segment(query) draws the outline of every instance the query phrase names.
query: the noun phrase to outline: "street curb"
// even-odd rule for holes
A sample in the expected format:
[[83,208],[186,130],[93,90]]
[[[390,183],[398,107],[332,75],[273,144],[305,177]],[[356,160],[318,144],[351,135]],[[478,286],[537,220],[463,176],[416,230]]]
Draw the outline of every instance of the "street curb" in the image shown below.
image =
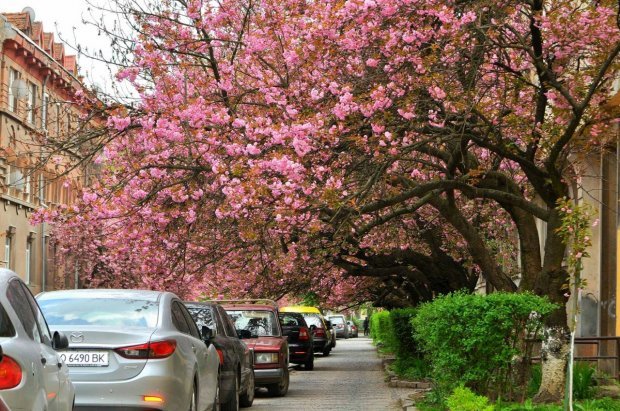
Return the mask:
[[[385,380],[388,386],[392,388],[403,388],[415,390],[418,393],[424,393],[431,390],[431,383],[426,381],[415,381],[401,380],[394,372],[389,369],[390,365],[395,361],[395,356],[383,354],[377,351],[377,355],[381,358],[382,363],[382,367],[386,376]],[[409,397],[405,398],[401,398],[399,405],[402,411],[416,411],[418,410],[413,399]]]

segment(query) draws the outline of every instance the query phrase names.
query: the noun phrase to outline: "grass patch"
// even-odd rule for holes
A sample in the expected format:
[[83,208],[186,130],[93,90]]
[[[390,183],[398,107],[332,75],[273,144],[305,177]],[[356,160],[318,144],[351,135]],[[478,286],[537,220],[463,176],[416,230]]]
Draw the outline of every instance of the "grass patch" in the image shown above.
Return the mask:
[[[609,398],[603,398],[601,399],[593,399],[578,401],[574,404],[574,411],[620,411],[620,400],[616,400]],[[527,400],[524,404],[508,403],[497,403],[492,405],[494,411],[562,411],[564,407],[560,405],[542,404],[544,405],[533,404],[531,400]],[[448,407],[425,400],[415,404],[420,411],[448,411]]]
[[428,362],[420,358],[413,357],[403,358],[397,357],[395,361],[391,364],[390,369],[399,377],[408,380],[418,380],[425,379],[430,376],[431,370]]

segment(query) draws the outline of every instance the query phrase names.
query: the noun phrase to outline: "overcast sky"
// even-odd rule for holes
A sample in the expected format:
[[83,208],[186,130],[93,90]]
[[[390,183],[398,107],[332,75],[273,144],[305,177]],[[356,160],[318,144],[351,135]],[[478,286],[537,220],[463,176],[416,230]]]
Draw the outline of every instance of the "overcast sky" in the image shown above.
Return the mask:
[[[83,47],[88,46],[89,50],[100,49],[105,50],[109,48],[109,40],[104,36],[98,35],[97,30],[91,26],[82,24],[82,16],[89,18],[88,5],[85,0],[0,0],[0,12],[18,12],[29,6],[35,10],[35,20],[42,21],[45,32],[53,32],[58,40],[58,33],[71,45],[79,44]],[[94,83],[103,89],[109,91],[110,77],[105,64],[90,59],[83,55],[79,59],[80,74],[84,75],[88,84]],[[77,54],[77,51],[72,49],[65,44],[66,54]]]

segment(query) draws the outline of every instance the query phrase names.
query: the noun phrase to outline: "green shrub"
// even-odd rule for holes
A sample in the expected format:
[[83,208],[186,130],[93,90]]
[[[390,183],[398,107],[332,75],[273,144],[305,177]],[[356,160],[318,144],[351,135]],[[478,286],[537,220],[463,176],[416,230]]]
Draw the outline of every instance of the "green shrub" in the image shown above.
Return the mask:
[[530,369],[530,378],[528,382],[527,393],[527,397],[533,397],[539,390],[542,380],[542,368],[540,364],[534,364]]
[[574,407],[575,411],[620,411],[620,401],[609,398],[603,398],[601,399],[591,400],[587,400],[576,403]]
[[494,406],[489,405],[487,397],[477,395],[469,389],[461,386],[454,389],[453,393],[447,398],[446,403],[450,411],[493,411]]
[[381,346],[390,351],[393,351],[392,325],[391,327],[390,315],[389,311],[381,311],[373,314],[370,320],[370,333],[374,343]]
[[[504,393],[512,389],[513,359],[518,358],[526,332],[535,332],[541,318],[551,312],[556,307],[543,298],[529,294],[495,293],[484,296],[458,292],[435,299],[418,307],[418,312],[412,320],[415,337],[432,367],[432,374],[440,392],[450,392],[459,385],[465,385],[477,392],[495,397],[504,397]],[[531,315],[534,311],[541,315]]]
[[[573,388],[574,398],[578,400],[591,399],[594,393],[594,387],[596,383],[595,378],[596,368],[587,363],[581,362],[576,362],[573,371]],[[527,390],[527,397],[533,397],[538,392],[542,378],[542,372],[540,364],[536,364],[531,367],[531,372]]]
[[391,368],[399,377],[411,380],[418,380],[427,378],[431,375],[430,364],[424,358],[413,356],[405,356],[397,355],[396,360],[392,363]]
[[417,343],[414,338],[413,328],[411,320],[415,317],[417,310],[414,308],[404,308],[390,311],[390,316],[393,347],[397,357],[402,358],[419,357],[420,355]]
[[574,398],[580,400],[592,398],[594,391],[595,380],[594,376],[596,369],[592,366],[586,363],[580,362],[575,362],[573,370],[573,390]]

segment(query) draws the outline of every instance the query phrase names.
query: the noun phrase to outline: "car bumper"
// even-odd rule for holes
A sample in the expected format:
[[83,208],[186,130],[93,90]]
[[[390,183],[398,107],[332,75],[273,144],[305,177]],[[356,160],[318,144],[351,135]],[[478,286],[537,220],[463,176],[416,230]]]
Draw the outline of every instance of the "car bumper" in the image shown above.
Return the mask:
[[348,337],[348,334],[346,330],[342,329],[337,329],[336,332],[336,336],[342,338]]
[[255,383],[258,387],[258,385],[263,385],[276,383],[280,382],[284,374],[282,368],[277,369],[255,369]]
[[300,363],[304,363],[310,358],[313,348],[310,344],[306,345],[296,344],[290,344],[289,347],[289,362],[298,364]]
[[316,339],[315,337],[313,345],[315,353],[316,352],[322,352],[326,346],[326,344],[329,342],[325,339]]
[[[188,382],[184,377],[185,369],[180,369],[172,361],[162,360],[149,362],[137,376],[126,380],[104,381],[100,380],[92,381],[73,381],[76,395],[75,402],[76,410],[93,411],[100,409],[108,409],[116,411],[124,410],[180,410],[188,408],[193,381]],[[157,402],[145,401],[145,396],[153,396],[161,398],[164,402]]]

